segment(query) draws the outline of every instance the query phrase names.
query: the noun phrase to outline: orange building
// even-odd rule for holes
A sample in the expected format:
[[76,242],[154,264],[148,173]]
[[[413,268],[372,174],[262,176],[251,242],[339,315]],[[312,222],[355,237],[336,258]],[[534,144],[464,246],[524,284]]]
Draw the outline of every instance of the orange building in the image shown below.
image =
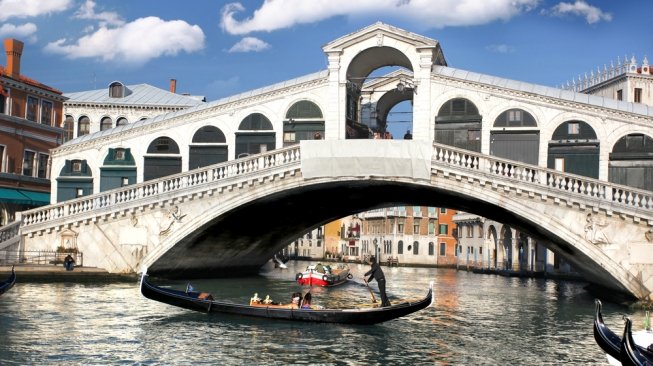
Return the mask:
[[7,39],[3,41],[7,58],[6,67],[0,66],[0,225],[4,225],[15,220],[17,212],[50,203],[50,150],[62,144],[62,115],[64,98],[61,91],[40,83],[21,74],[20,65],[24,44],[14,39]]

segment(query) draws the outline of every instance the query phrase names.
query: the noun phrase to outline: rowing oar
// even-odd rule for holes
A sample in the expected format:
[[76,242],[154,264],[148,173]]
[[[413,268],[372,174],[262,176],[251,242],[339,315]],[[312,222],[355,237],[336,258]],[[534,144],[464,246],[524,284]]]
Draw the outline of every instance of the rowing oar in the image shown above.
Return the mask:
[[377,302],[375,297],[366,279],[363,279],[365,283],[365,284],[368,289],[370,293],[372,298],[372,302],[375,303]]

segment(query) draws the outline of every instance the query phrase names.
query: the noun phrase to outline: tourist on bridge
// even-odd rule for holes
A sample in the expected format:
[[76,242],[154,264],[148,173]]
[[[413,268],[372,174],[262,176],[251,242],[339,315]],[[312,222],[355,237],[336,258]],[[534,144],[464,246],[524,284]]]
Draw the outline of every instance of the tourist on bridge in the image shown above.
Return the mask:
[[371,256],[367,262],[371,265],[371,269],[364,274],[364,276],[371,276],[365,282],[369,282],[374,278],[377,282],[381,297],[382,302],[381,307],[390,306],[390,303],[387,296],[385,286],[386,288],[386,282],[384,274],[380,266],[377,262],[374,256]]

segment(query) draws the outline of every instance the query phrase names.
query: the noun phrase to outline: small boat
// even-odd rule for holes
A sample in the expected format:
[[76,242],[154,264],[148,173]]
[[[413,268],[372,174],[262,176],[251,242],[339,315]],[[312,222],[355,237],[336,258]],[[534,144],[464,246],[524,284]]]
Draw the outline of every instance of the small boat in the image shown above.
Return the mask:
[[[600,300],[596,299],[595,302],[595,315],[593,331],[595,340],[600,347],[608,355],[608,362],[612,365],[619,365],[621,357],[622,338],[607,327],[604,323],[602,316],[602,304]],[[636,337],[641,344],[646,341],[647,334],[653,335],[652,332],[644,330],[637,333]],[[647,349],[638,345],[636,349],[644,351]]]
[[349,267],[345,264],[339,264],[333,267],[319,263],[316,265],[311,265],[307,266],[306,270],[296,274],[296,280],[300,285],[328,287],[342,284],[353,277],[352,276],[349,271]]
[[4,294],[6,292],[13,287],[16,281],[16,276],[14,268],[14,266],[12,266],[12,272],[8,278],[7,280],[0,282],[0,295]]
[[414,301],[407,301],[384,307],[349,308],[343,309],[301,309],[280,305],[256,304],[258,305],[232,303],[214,300],[211,296],[201,292],[177,290],[157,286],[149,282],[147,274],[143,273],[141,280],[141,292],[146,298],[186,309],[210,313],[219,313],[273,319],[279,319],[297,321],[332,323],[359,324],[374,324],[384,322],[411,314],[429,306],[432,301],[432,282],[427,294],[424,298]]
[[633,338],[632,329],[632,322],[628,317],[624,317],[625,323],[623,338],[621,343],[620,360],[623,366],[642,366],[653,365],[653,349],[648,348],[644,348],[636,344]]

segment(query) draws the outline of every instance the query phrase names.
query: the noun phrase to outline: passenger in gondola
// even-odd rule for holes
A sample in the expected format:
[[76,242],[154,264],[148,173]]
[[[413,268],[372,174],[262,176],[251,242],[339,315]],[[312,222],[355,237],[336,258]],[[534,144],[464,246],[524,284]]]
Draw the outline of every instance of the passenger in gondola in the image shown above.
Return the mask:
[[323,265],[320,263],[319,263],[315,266],[315,270],[316,272],[324,274],[325,270]]
[[297,309],[300,308],[300,305],[302,297],[301,293],[297,292],[292,293],[291,302],[288,307]]
[[365,282],[369,282],[374,278],[377,282],[382,302],[381,307],[391,306],[386,293],[386,282],[384,274],[380,266],[376,261],[375,257],[371,256],[367,262],[371,265],[371,269],[364,274],[364,276],[371,276]]
[[310,309],[312,308],[311,304],[312,296],[310,292],[307,292],[304,296],[304,297],[301,304],[301,308],[304,309]]

